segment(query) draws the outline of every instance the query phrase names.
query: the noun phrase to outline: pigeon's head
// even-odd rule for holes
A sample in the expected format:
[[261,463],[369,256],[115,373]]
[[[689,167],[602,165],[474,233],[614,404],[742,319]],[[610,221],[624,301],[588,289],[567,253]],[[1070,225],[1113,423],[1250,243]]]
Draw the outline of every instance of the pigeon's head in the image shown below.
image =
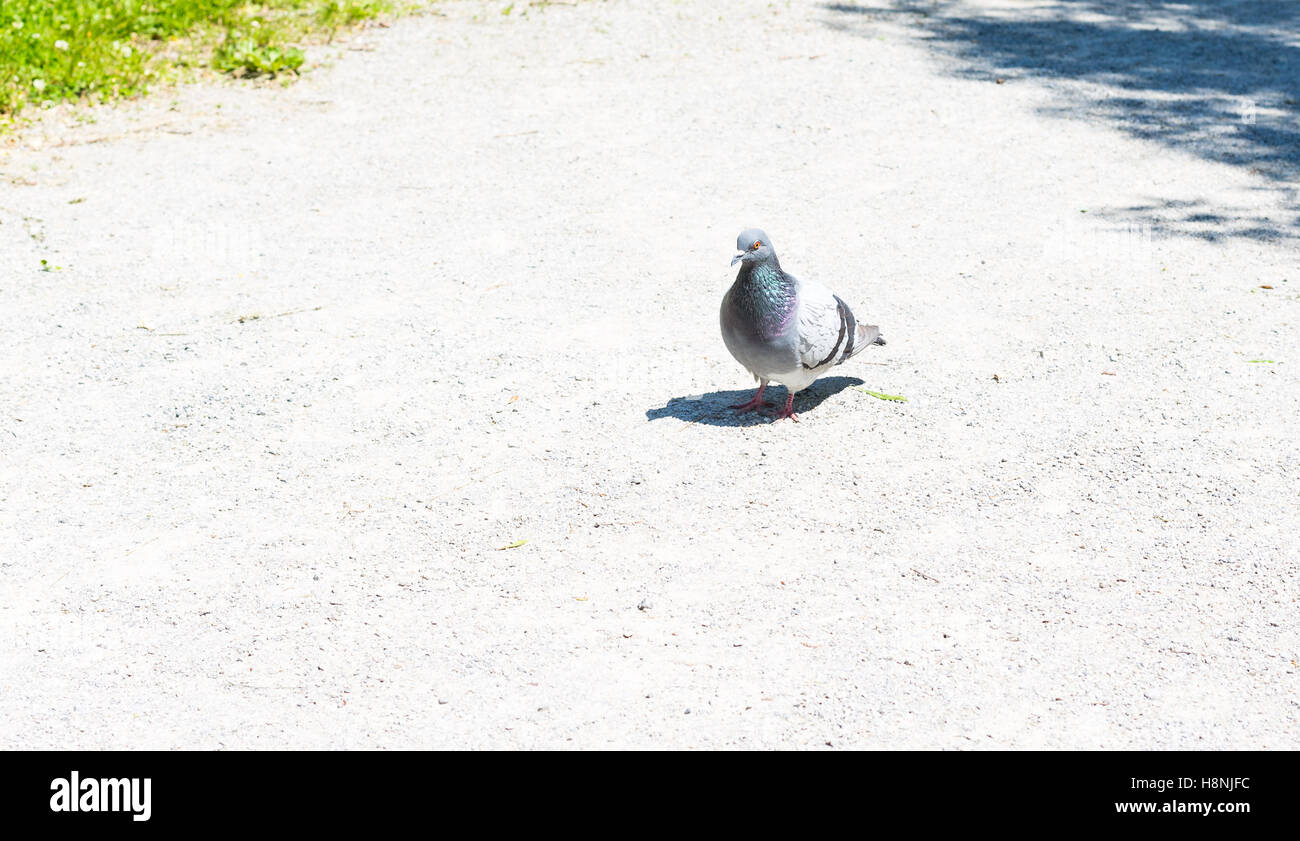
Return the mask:
[[737,250],[742,252],[735,256],[731,262],[732,266],[739,261],[750,263],[763,262],[774,256],[773,249],[766,233],[759,229],[750,228],[742,232],[737,239]]

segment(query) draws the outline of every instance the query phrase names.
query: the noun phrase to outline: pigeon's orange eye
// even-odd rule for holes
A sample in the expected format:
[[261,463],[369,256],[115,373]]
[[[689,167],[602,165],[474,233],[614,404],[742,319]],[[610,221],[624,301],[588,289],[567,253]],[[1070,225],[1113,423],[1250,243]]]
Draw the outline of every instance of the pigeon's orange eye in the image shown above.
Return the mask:
[[762,246],[762,242],[760,241],[755,241],[755,242],[752,247],[754,248],[758,248]]

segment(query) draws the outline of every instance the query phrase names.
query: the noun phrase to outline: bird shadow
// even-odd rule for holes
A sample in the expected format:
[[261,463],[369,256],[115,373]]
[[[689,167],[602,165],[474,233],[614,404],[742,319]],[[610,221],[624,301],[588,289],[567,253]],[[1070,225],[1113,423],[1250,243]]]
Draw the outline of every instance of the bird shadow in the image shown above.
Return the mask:
[[[750,427],[772,422],[772,414],[784,406],[788,393],[785,387],[772,384],[764,394],[765,401],[770,398],[771,408],[750,412],[740,413],[730,407],[750,401],[757,389],[722,391],[672,398],[663,406],[647,410],[646,415],[649,422],[670,416],[683,421],[723,427]],[[863,385],[864,381],[855,377],[833,376],[820,379],[806,389],[796,394],[794,401],[795,413],[804,413],[813,410],[825,400],[849,387]]]

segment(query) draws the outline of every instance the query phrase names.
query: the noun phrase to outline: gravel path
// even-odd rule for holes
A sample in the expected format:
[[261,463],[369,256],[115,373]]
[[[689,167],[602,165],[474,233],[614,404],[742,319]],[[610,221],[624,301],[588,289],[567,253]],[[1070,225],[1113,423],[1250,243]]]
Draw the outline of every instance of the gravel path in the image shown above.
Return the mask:
[[[1300,297],[1295,159],[1298,28],[1290,3],[1185,2],[1178,16],[1123,2],[857,4],[646,2],[503,9],[505,3],[459,3],[356,36],[293,86],[197,86],[94,113],[94,124],[52,114],[0,153],[0,746],[12,748],[441,747],[1300,748],[1297,657]],[[768,230],[787,269],[829,284],[889,338],[795,401],[803,422],[774,424],[726,411],[753,386],[722,345],[716,320],[736,233],[751,225]],[[852,385],[908,398],[882,402]]]

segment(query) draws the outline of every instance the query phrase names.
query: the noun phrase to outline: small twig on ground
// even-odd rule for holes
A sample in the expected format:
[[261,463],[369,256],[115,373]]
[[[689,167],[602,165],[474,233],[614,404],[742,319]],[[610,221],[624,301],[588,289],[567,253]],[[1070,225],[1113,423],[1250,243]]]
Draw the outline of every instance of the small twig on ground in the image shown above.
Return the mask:
[[244,315],[240,316],[230,323],[245,323],[251,321],[283,317],[306,312],[314,312],[323,309],[323,305],[312,307],[302,308],[264,316],[258,314]]

